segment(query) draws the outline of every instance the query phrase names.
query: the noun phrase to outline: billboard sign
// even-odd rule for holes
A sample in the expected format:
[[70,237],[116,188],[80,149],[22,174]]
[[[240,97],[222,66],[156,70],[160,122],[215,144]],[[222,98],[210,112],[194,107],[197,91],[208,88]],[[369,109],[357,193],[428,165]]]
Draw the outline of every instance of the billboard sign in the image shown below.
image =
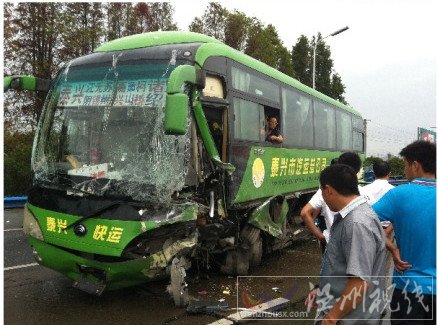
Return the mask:
[[431,142],[436,142],[436,132],[423,128],[419,127],[418,130],[418,140],[430,141]]

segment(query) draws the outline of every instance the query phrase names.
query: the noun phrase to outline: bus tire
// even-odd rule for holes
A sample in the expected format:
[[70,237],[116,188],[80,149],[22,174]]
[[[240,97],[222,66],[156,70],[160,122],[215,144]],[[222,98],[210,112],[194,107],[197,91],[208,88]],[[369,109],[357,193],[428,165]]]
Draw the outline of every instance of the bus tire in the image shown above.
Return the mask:
[[246,224],[242,230],[240,235],[244,243],[251,245],[256,243],[259,240],[260,236],[260,229],[248,224]]
[[226,274],[237,275],[247,275],[249,268],[249,259],[248,252],[245,250],[238,248],[238,249],[227,252],[225,260],[225,264],[221,266],[221,271]]
[[262,238],[260,235],[258,239],[254,244],[251,245],[249,253],[249,265],[250,269],[252,269],[259,266],[261,263],[262,258],[263,254],[263,243]]
[[246,224],[243,229],[241,233],[242,242],[244,247],[248,249],[249,263],[249,268],[251,269],[260,265],[263,253],[263,243],[261,234],[259,229],[251,225]]

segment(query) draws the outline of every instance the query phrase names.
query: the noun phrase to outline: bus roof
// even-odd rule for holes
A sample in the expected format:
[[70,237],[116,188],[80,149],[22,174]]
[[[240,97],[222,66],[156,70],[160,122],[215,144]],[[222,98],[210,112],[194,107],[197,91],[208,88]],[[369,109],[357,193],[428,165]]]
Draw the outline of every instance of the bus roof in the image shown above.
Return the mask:
[[142,34],[138,34],[116,39],[102,45],[95,50],[95,52],[103,52],[124,50],[142,48],[163,45],[172,44],[195,43],[209,43],[224,44],[219,41],[209,36],[197,33],[190,32],[170,31],[162,31],[160,32],[151,32]]
[[234,60],[244,65],[251,67],[260,72],[313,96],[338,107],[360,116],[360,113],[348,105],[345,105],[303,84],[297,80],[241,52],[234,49],[212,37],[197,33],[176,31],[163,31],[159,32],[152,32],[133,35],[114,40],[104,44],[97,48],[94,52],[104,52],[125,50],[172,44],[197,43],[204,43],[199,48],[196,54],[196,61],[202,66],[207,59],[212,56],[223,56]]

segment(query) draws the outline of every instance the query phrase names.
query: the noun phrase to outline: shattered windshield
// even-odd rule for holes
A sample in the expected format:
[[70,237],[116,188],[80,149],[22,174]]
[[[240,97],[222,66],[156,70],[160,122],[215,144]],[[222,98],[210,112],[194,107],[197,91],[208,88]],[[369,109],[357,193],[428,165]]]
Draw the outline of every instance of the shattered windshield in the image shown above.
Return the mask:
[[36,182],[62,189],[84,192],[96,195],[112,195],[126,197],[141,201],[162,202],[169,201],[173,192],[182,189],[187,169],[189,141],[189,136],[173,136],[164,134],[163,126],[167,79],[177,64],[177,51],[171,51],[167,59],[134,57],[130,55],[101,53],[93,54],[69,64],[60,72],[46,102],[34,147],[32,166]]

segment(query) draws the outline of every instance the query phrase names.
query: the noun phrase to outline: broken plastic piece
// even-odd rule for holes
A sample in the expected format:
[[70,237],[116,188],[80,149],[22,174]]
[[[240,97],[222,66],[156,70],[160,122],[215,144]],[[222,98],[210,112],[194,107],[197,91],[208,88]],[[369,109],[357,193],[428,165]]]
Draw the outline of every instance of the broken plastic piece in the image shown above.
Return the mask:
[[186,309],[187,312],[191,314],[207,313],[211,313],[228,309],[228,304],[223,301],[225,301],[223,298],[222,300],[216,301],[194,301],[190,302],[190,303]]

